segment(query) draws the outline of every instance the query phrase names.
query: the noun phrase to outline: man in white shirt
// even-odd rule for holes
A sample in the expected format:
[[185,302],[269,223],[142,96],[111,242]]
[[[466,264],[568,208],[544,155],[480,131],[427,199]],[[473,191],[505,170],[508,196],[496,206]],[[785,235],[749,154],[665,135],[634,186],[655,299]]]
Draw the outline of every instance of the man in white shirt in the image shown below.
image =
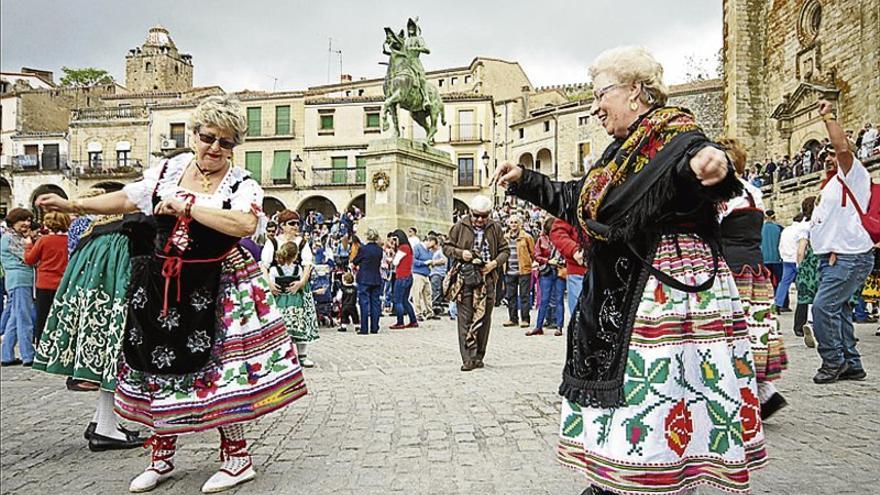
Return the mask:
[[844,190],[849,189],[863,212],[867,209],[870,197],[871,178],[866,168],[854,157],[844,132],[835,119],[832,104],[825,100],[819,100],[819,113],[824,120],[833,148],[829,150],[830,159],[838,165],[836,173],[823,188],[811,221],[810,237],[813,250],[819,259],[819,286],[813,304],[814,331],[822,364],[813,380],[816,384],[833,383],[840,379],[861,380],[866,377],[856,346],[850,301],[852,294],[862,285],[873,266],[873,242],[861,223],[860,217],[851,197]]
[[798,214],[791,225],[783,229],[780,235],[779,246],[779,253],[782,260],[783,270],[782,276],[776,288],[775,295],[775,303],[777,312],[789,312],[792,310],[786,306],[786,301],[791,284],[795,281],[797,274],[797,260],[798,240],[801,238],[804,231],[810,228],[809,222],[803,222],[803,214]]

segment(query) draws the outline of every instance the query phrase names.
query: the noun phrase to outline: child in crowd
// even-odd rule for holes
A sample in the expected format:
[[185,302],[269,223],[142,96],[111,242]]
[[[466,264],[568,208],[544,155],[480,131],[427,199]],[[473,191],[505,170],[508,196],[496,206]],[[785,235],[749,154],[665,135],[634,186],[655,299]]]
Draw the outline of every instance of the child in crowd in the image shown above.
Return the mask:
[[276,304],[280,310],[288,333],[296,345],[299,361],[305,367],[312,367],[316,364],[308,358],[306,349],[308,343],[318,338],[316,317],[313,304],[305,304],[304,298],[311,297],[311,290],[308,281],[303,281],[303,269],[299,257],[299,247],[294,242],[286,242],[279,247],[275,254],[274,262],[269,269],[269,276],[273,283],[278,286],[280,293],[276,295]]
[[342,279],[343,283],[337,294],[337,299],[341,304],[340,326],[338,331],[342,332],[346,332],[348,323],[356,325],[360,324],[357,304],[357,287],[355,284],[354,277],[349,271],[343,275]]

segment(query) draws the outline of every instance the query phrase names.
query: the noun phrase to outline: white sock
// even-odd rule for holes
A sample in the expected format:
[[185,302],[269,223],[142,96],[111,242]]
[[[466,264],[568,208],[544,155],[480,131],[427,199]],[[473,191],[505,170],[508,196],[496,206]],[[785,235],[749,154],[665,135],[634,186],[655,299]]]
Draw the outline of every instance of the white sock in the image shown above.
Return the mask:
[[114,393],[101,390],[99,394],[96,411],[96,417],[97,421],[96,433],[103,436],[119,440],[126,440],[125,434],[120,431],[118,427],[118,423],[113,409],[114,403]]
[[91,423],[98,423],[99,411],[96,406],[96,408],[95,412],[91,421]]
[[307,357],[307,343],[296,343],[298,357],[303,358]]
[[812,325],[813,321],[812,308],[813,304],[809,304],[807,310],[807,317],[808,323]]
[[772,382],[759,382],[757,384],[759,400],[762,404],[767,402],[770,398],[774,394],[778,392],[775,386]]
[[221,468],[233,473],[239,473],[251,464],[251,459],[247,451],[247,445],[244,436],[244,430],[242,424],[235,424],[221,427],[219,429],[221,436],[221,458],[223,461]]

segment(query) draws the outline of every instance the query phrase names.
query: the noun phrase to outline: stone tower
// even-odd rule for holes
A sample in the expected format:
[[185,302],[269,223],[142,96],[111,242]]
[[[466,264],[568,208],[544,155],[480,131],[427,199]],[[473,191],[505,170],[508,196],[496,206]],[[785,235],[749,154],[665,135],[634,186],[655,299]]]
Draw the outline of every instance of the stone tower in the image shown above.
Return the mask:
[[140,47],[131,49],[126,57],[126,88],[133,93],[156,92],[177,92],[186,91],[192,88],[193,68],[191,55],[180,53],[170,36],[168,30],[161,26],[155,26],[149,30],[146,40]]

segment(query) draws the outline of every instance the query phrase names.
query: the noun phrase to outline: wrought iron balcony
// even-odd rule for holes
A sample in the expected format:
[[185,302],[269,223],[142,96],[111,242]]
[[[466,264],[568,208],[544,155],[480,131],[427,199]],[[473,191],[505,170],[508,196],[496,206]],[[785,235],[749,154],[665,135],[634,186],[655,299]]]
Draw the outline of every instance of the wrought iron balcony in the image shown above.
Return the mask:
[[39,155],[33,154],[21,155],[12,156],[10,162],[12,171],[17,172],[59,171],[67,168],[67,154],[62,154],[58,155],[50,154]]
[[449,128],[450,143],[464,143],[483,142],[483,128],[482,124],[458,124],[456,125],[450,125]]
[[143,168],[141,161],[133,159],[127,160],[104,160],[82,161],[70,161],[70,170],[71,176],[83,178],[93,177],[136,176],[142,174]]
[[118,120],[145,120],[149,117],[146,106],[122,106],[120,107],[90,108],[83,108],[73,109],[71,113],[71,122],[97,121]]

